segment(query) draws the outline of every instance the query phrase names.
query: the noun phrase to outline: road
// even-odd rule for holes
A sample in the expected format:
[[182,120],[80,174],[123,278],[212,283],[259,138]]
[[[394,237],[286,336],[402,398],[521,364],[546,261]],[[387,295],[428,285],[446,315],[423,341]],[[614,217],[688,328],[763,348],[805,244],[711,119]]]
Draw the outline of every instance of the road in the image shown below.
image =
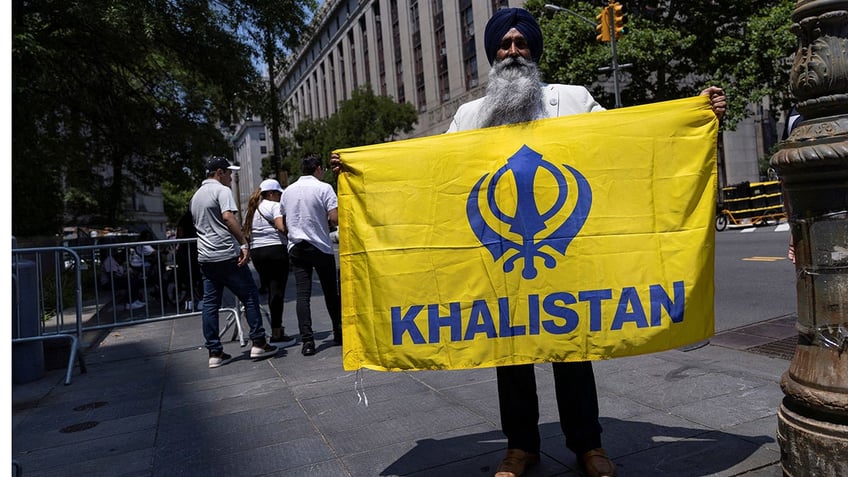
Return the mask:
[[715,298],[716,308],[715,327],[718,332],[773,318],[797,313],[794,266],[786,257],[789,239],[788,224],[743,229],[729,228],[722,232],[716,232],[716,266],[715,279],[716,293]]

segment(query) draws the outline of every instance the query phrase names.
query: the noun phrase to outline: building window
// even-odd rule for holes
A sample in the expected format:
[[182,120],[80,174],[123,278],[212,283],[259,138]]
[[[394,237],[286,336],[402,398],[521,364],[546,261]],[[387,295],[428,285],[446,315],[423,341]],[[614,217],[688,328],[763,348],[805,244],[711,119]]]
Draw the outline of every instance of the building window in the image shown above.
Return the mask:
[[314,113],[313,104],[314,99],[313,92],[313,84],[318,82],[316,81],[317,74],[313,72],[313,80],[307,80],[307,94],[306,101],[307,105],[308,117],[315,117]]
[[259,139],[260,141],[264,141],[266,140],[266,136],[265,132],[260,132],[259,135]]
[[353,89],[357,88],[359,84],[358,82],[357,65],[357,57],[355,49],[354,34],[352,28],[348,33],[348,42],[351,74],[352,78],[352,85]]
[[461,0],[460,5],[460,23],[461,33],[460,38],[462,51],[461,52],[463,64],[465,86],[466,90],[470,90],[478,86],[478,74],[475,38],[473,9],[471,0]]
[[262,154],[266,154],[267,152],[267,147],[265,146],[261,146],[260,149],[260,153]]
[[417,0],[412,0],[410,7],[410,14],[412,34],[413,62],[413,72],[415,80],[416,102],[419,112],[426,112],[426,100],[425,77],[423,63],[423,50],[421,37],[420,24],[419,5]]
[[379,90],[381,95],[387,96],[387,90],[386,71],[382,24],[380,12],[379,3],[375,2],[372,9],[375,21],[375,36],[377,44],[378,76],[379,74]]
[[318,83],[322,85],[321,91],[317,92],[321,101],[321,104],[319,114],[325,117],[329,115],[327,89],[328,91],[328,78],[326,73],[325,64],[321,62],[320,69],[320,83]]
[[347,87],[346,72],[345,57],[343,47],[341,43],[337,47],[337,51],[339,66],[339,71],[341,78],[342,99],[345,100],[347,99]]
[[362,46],[362,53],[364,65],[365,78],[365,82],[370,84],[371,83],[369,51],[369,44],[367,35],[366,20],[364,16],[359,19],[361,44]]
[[450,99],[450,87],[448,71],[448,60],[443,7],[442,0],[431,0],[432,2],[434,33],[433,35],[436,54],[435,62],[436,66],[438,94],[440,101],[444,102]]
[[337,104],[337,92],[336,88],[337,86],[336,82],[335,67],[334,57],[332,51],[328,55],[327,62],[329,65],[329,73],[331,85],[330,91],[332,104]]
[[391,0],[390,7],[393,47],[394,58],[397,89],[397,99],[398,103],[402,103],[406,102],[403,78],[403,69],[402,52],[399,23],[399,16],[397,0]]

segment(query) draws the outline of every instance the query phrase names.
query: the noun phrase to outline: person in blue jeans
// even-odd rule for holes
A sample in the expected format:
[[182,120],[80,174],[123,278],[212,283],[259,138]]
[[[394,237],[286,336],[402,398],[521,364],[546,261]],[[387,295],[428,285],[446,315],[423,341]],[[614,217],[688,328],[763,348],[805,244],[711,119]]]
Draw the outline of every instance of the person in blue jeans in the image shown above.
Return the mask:
[[335,256],[329,232],[329,225],[338,226],[338,199],[331,185],[322,181],[325,170],[319,157],[313,155],[302,159],[302,176],[285,190],[281,201],[288,238],[288,251],[296,282],[296,309],[302,344],[302,354],[306,356],[314,355],[316,351],[312,326],[311,311],[312,278],[313,270],[317,273],[322,289],[326,306],[332,322],[334,343],[342,344],[340,304]]
[[203,279],[203,298],[201,306],[202,328],[209,355],[209,368],[217,368],[229,362],[233,357],[224,352],[219,329],[219,312],[222,302],[224,287],[230,289],[243,304],[250,330],[249,335],[252,342],[250,357],[255,360],[277,354],[277,347],[268,344],[262,322],[258,289],[248,266],[250,255],[249,245],[242,233],[240,224],[236,214],[238,210],[230,187],[232,180],[232,171],[240,169],[222,157],[212,157],[207,161],[206,168],[207,177],[193,196],[190,203],[192,218],[197,235],[197,249],[199,266]]

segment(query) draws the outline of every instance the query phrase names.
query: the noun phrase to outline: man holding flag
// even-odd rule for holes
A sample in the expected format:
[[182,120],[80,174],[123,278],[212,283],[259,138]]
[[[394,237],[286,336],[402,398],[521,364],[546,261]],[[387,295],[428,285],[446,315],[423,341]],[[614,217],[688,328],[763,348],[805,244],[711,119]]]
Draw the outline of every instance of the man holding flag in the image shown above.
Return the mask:
[[[524,9],[506,8],[496,12],[487,23],[484,38],[487,57],[492,65],[486,96],[460,106],[451,124],[449,132],[530,121],[543,118],[604,110],[583,86],[542,84],[537,64],[542,54],[543,41],[540,27],[532,15]],[[592,477],[610,477],[615,475],[615,466],[605,453],[601,445],[598,400],[591,361],[552,363],[558,409],[567,447],[577,455],[586,473]],[[534,364],[497,367],[497,376],[502,426],[508,440],[507,454],[497,469],[496,477],[516,477],[522,475],[526,467],[539,461],[540,438],[538,430],[539,409],[536,393]],[[712,86],[701,93],[710,97],[713,109],[717,116],[723,115],[726,105],[724,92]]]
[[[543,45],[541,29],[533,16],[524,9],[506,8],[496,12],[486,25],[484,38],[486,55],[492,65],[486,96],[460,106],[447,132],[456,132],[604,110],[583,86],[542,84],[537,64],[542,55]],[[582,468],[589,477],[610,477],[616,474],[615,466],[602,448],[597,393],[591,361],[553,362],[557,406],[567,447],[575,453]],[[541,442],[538,428],[539,412],[533,364],[497,366],[497,375],[500,412],[503,431],[508,440],[506,456],[497,468],[495,477],[517,477],[523,475],[526,468],[538,462]],[[712,110],[719,119],[726,109],[726,99],[721,88],[709,87],[700,94],[709,97]],[[342,167],[340,157],[335,154],[330,158],[333,171],[338,174]]]

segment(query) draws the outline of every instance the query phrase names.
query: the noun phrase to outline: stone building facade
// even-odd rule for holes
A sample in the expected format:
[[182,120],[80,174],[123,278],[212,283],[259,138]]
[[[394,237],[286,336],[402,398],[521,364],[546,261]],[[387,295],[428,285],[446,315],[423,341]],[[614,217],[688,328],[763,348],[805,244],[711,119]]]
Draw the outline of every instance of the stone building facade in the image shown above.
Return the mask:
[[[305,118],[326,118],[335,113],[340,102],[350,98],[351,91],[367,83],[372,85],[375,94],[389,96],[400,102],[408,102],[417,108],[419,116],[416,128],[408,137],[418,137],[443,133],[459,105],[484,95],[489,69],[483,43],[485,25],[491,14],[501,7],[521,7],[524,1],[515,0],[325,0],[313,20],[314,33],[290,59],[289,66],[276,80],[280,96],[291,117],[293,129]],[[775,141],[775,120],[762,116],[762,108],[754,108],[752,117],[740,124],[736,131],[725,132],[722,137],[719,177],[720,185],[759,180],[758,158],[766,156]]]

